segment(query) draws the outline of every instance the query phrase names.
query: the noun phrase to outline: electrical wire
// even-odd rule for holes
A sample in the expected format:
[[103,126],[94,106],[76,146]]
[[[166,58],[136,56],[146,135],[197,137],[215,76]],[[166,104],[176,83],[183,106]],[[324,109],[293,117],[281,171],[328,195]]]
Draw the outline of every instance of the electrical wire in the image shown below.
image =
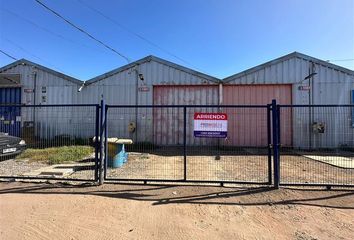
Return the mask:
[[346,61],[354,61],[354,59],[338,59],[336,60],[325,60],[328,62],[333,62]]
[[158,49],[186,64],[192,66],[192,67],[201,71],[203,70],[201,70],[189,62],[162,47],[143,36],[142,35],[135,32],[128,27],[120,23],[108,16],[103,13],[95,8],[86,3],[81,0],[77,0],[77,2],[78,2],[92,11],[96,13],[104,18],[122,29],[126,31],[145,42]]
[[101,50],[95,49],[85,44],[77,42],[71,39],[67,38],[62,35],[50,30],[50,29],[43,27],[34,22],[7,9],[0,9],[0,10],[21,20],[28,23],[37,28],[41,30],[51,34],[61,39],[77,45],[80,46],[85,47],[92,50],[99,51]]
[[76,29],[86,35],[93,40],[97,42],[114,53],[118,55],[124,59],[129,63],[131,62],[130,58],[129,58],[123,54],[108,45],[95,37],[83,29],[79,27],[70,21],[65,18],[60,14],[47,6],[45,4],[38,0],[33,0],[36,2],[44,8],[58,17],[64,21],[68,24]]
[[6,38],[2,37],[2,39],[8,42],[16,47],[22,51],[35,58],[36,58],[45,63],[56,69],[57,69],[61,72],[66,72],[64,71],[51,63],[32,53],[13,41]]
[[6,52],[0,49],[0,52],[7,56],[8,57],[16,61],[19,60]]

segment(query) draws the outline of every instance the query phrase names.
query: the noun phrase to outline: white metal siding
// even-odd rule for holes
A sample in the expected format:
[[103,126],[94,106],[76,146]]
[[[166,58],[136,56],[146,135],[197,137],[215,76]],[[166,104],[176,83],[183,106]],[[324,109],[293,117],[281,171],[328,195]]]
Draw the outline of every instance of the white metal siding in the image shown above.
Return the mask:
[[[76,95],[76,102],[94,103],[98,103],[103,95],[107,104],[118,105],[135,105],[136,101],[137,85],[136,87],[137,74],[133,67],[120,72],[99,81],[93,83],[84,88],[81,93]],[[164,64],[153,60],[137,65],[136,70],[144,76],[144,81],[138,80],[138,87],[147,87],[150,91],[138,91],[138,105],[150,105],[154,104],[153,97],[154,86],[170,86],[201,85],[216,84],[204,78]],[[153,117],[152,109],[139,109],[137,118],[138,138],[136,140],[136,133],[128,133],[128,126],[129,122],[136,122],[135,108],[131,108],[124,111],[121,109],[110,109],[107,114],[109,126],[110,137],[131,138],[135,141],[146,142],[153,142],[153,131],[152,127]],[[189,93],[183,97],[184,101],[202,105],[205,101],[203,96],[197,97],[198,93],[194,94]],[[181,96],[174,94],[176,105]],[[218,95],[217,90],[215,94],[216,100]]]
[[[172,86],[154,86],[154,105],[217,105],[219,100],[218,91],[218,85],[198,86],[197,85],[191,86],[181,86],[176,85]],[[164,145],[183,145],[183,133],[184,115],[183,108],[155,108],[153,112],[153,119],[154,127],[153,131],[155,144]],[[218,112],[218,108],[201,108],[191,107],[187,109],[186,137],[188,145],[196,145],[194,146],[207,145],[217,143],[217,139],[195,138],[193,134],[194,112]]]
[[[27,105],[66,104],[72,104],[74,97],[77,93],[78,85],[72,82],[54,75],[50,73],[26,64],[21,64],[11,68],[10,68],[2,72],[8,74],[20,74],[21,78],[21,86],[22,96],[21,103]],[[37,108],[35,110],[32,108],[22,108],[21,112],[22,124],[22,128],[25,121],[34,121],[34,111],[36,116],[36,125],[38,130],[37,136],[48,138],[52,138],[56,135],[63,134],[68,134],[74,131],[74,127],[70,122],[70,117],[73,111],[73,109],[66,108],[65,110],[61,109]],[[60,131],[58,129],[58,122],[67,123],[68,125]],[[25,89],[32,89],[34,92],[25,92]],[[46,92],[42,93],[42,87],[46,87]],[[36,87],[35,84],[35,77],[34,73],[36,73]],[[45,95],[45,102],[41,99]]]
[[[138,87],[149,87],[149,92],[138,92],[138,104],[153,104],[153,85],[191,85],[212,84],[216,84],[203,78],[184,71],[152,60],[152,61],[141,63],[137,68],[138,72],[144,75],[144,81],[138,80]],[[134,105],[136,100],[136,71],[132,68],[118,73],[94,83],[84,88],[82,91],[87,101],[96,103],[100,101],[102,94],[108,104],[127,104]]]

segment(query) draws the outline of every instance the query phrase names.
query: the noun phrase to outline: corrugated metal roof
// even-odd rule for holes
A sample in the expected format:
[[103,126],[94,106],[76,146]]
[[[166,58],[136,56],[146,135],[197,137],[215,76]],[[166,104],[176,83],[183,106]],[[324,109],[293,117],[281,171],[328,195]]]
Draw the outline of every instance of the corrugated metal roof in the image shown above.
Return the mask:
[[253,73],[270,66],[287,60],[293,58],[299,58],[314,62],[314,63],[322,65],[348,74],[354,76],[354,71],[322,60],[297,52],[294,52],[278,58],[259,65],[246,70],[223,79],[222,81],[225,83],[229,82],[246,75]]
[[17,66],[18,65],[28,65],[36,67],[36,68],[46,72],[48,72],[54,75],[64,79],[72,82],[76,84],[82,84],[82,81],[79,80],[75,78],[64,74],[49,68],[45,67],[41,65],[30,61],[25,59],[21,59],[14,62],[0,68],[0,73]]
[[154,61],[177,69],[196,76],[203,78],[212,82],[219,83],[221,80],[217,78],[200,72],[171,62],[157,57],[150,55],[146,57],[115,69],[85,81],[80,80],[51,69],[25,59],[21,59],[0,68],[0,73],[5,71],[18,65],[24,64],[29,65],[35,66],[37,68],[50,73],[54,75],[70,81],[80,85],[84,83],[87,85],[91,84],[109,77],[118,73],[126,70],[146,62]]
[[21,64],[30,65],[59,77],[80,85],[84,83],[88,85],[104,79],[138,65],[147,62],[154,61],[177,69],[196,76],[203,78],[212,82],[218,83],[222,82],[226,83],[251,73],[258,71],[262,69],[286,60],[293,58],[298,58],[307,60],[342,72],[350,75],[354,76],[354,71],[345,68],[298,52],[294,52],[289,54],[267,62],[223,79],[223,80],[217,78],[194,70],[171,62],[151,55],[136,61],[115,69],[90,79],[87,81],[83,81],[59,72],[30,61],[25,59],[21,59],[0,68],[0,73]]
[[171,62],[151,55],[141,59],[123,66],[93,78],[87,81],[86,80],[86,84],[91,84],[109,77],[118,73],[126,70],[146,62],[154,61],[177,69],[196,76],[203,78],[216,83],[219,83],[221,80],[217,78],[194,70],[177,64]]

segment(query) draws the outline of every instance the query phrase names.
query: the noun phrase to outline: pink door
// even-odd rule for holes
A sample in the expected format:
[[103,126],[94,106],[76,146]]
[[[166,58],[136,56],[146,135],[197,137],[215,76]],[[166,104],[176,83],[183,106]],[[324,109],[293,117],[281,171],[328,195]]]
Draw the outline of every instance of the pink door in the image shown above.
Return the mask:
[[[224,110],[228,115],[228,137],[224,144],[234,146],[248,146],[252,147],[259,146],[267,146],[267,112],[265,108],[225,108]],[[278,104],[292,104],[292,97],[291,85],[223,85],[223,105],[265,105],[271,103],[272,99],[276,99]],[[281,129],[286,129],[286,130],[281,132],[281,144],[285,146],[290,146],[292,141],[291,116],[291,112],[281,112]]]

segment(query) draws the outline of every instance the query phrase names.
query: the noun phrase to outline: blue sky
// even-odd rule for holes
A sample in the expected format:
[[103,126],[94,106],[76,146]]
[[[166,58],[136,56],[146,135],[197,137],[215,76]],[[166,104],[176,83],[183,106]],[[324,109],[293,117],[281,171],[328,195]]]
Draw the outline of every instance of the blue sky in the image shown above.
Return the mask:
[[[298,51],[325,60],[354,59],[354,0],[295,0],[291,1],[277,0],[168,0],[118,0],[114,1],[90,0],[41,0],[47,5],[60,13],[65,17],[133,60],[137,60],[151,54],[194,69],[222,78],[297,50]],[[126,64],[126,61],[99,45],[52,14],[47,11],[33,0],[0,0],[0,48],[17,58],[25,58],[75,77],[85,80]],[[145,42],[84,6],[80,1],[90,5],[121,24],[188,62],[188,64]],[[354,70],[354,61],[339,61],[332,63]],[[12,63],[12,59],[0,54],[0,66]]]

